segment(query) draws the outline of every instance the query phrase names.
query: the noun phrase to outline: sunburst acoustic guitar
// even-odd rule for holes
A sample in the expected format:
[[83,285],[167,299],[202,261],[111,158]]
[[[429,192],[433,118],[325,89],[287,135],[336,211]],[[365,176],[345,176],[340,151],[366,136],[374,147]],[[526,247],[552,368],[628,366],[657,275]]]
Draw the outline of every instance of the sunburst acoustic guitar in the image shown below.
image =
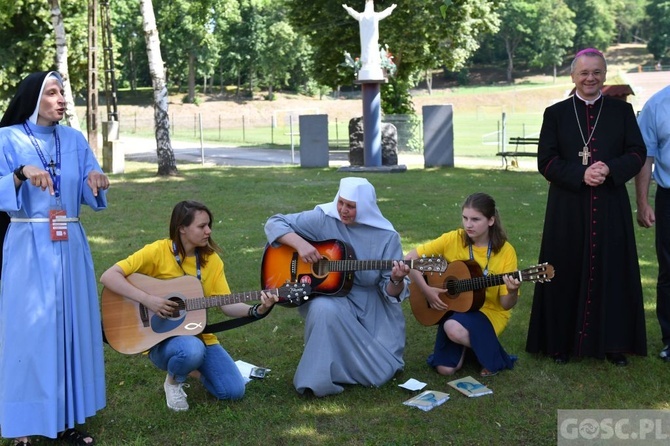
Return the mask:
[[[310,285],[313,295],[342,296],[348,294],[353,284],[353,275],[355,271],[364,270],[392,270],[394,260],[357,260],[352,247],[343,241],[334,239],[319,241],[308,241],[319,251],[323,258],[316,263],[311,264],[303,261],[294,249],[286,244],[275,247],[267,245],[262,259],[261,274],[261,287],[266,288],[273,288],[287,281],[293,283],[306,283]],[[431,272],[444,272],[446,268],[446,261],[441,257],[427,257],[409,261],[399,258],[412,268],[426,273]]]
[[443,289],[447,291],[440,294],[440,299],[448,306],[448,310],[444,311],[431,308],[417,283],[410,283],[410,304],[412,312],[418,322],[426,326],[438,324],[447,311],[463,312],[479,310],[485,301],[485,288],[502,285],[504,275],[509,275],[523,282],[549,282],[554,276],[555,272],[553,266],[547,263],[536,265],[526,269],[508,273],[483,276],[481,268],[474,260],[450,262],[444,274],[434,273],[424,273],[423,277],[431,287]]
[[[218,296],[203,297],[203,291],[199,280],[195,277],[186,275],[172,279],[162,280],[136,273],[126,277],[134,286],[148,293],[178,302],[178,306],[170,317],[162,318],[135,301],[104,288],[101,297],[102,323],[106,339],[113,349],[123,354],[136,354],[147,350],[167,338],[180,335],[197,335],[203,331],[207,320],[206,309],[234,303],[261,300],[261,291],[256,291]],[[267,291],[279,296],[280,302],[298,305],[308,298],[311,290],[308,284],[285,284]]]

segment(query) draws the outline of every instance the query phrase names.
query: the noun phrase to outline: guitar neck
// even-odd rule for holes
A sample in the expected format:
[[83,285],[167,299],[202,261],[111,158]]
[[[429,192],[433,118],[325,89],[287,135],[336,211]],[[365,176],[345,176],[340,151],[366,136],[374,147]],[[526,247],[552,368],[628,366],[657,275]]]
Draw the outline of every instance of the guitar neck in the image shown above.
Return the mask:
[[469,279],[465,279],[457,281],[456,287],[455,291],[459,293],[462,292],[477,290],[490,287],[499,286],[504,284],[503,276],[508,275],[522,281],[521,272],[519,269],[518,271],[508,273],[475,277]]
[[[220,295],[205,297],[190,298],[185,301],[185,309],[189,311],[205,309],[219,306],[223,306],[236,303],[242,303],[250,301],[261,301],[261,291],[251,291],[249,292],[238,293],[226,295]],[[279,294],[277,289],[272,290],[265,290],[270,293],[275,294]]]
[[334,272],[369,270],[389,270],[393,268],[393,262],[398,262],[402,261],[409,265],[411,269],[418,269],[413,260],[398,259],[400,260],[328,260],[328,270]]

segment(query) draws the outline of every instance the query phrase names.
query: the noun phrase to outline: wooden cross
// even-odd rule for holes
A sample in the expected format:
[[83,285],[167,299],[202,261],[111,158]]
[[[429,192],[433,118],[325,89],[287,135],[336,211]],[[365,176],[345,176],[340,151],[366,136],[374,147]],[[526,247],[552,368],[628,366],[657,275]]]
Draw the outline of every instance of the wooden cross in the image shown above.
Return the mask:
[[591,157],[591,153],[588,146],[584,146],[582,151],[578,152],[578,156],[582,157],[582,165],[586,166],[587,164],[588,166],[589,158]]

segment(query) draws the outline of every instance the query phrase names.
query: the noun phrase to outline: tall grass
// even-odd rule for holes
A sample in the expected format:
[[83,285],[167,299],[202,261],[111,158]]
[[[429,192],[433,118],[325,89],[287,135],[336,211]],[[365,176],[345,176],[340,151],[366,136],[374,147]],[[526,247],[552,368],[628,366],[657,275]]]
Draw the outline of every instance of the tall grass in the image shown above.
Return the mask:
[[[405,301],[406,333],[405,369],[381,388],[347,387],[342,394],[319,399],[296,394],[291,380],[302,351],[303,323],[295,308],[276,308],[267,319],[218,335],[232,357],[272,369],[266,380],[249,382],[245,398],[237,402],[216,401],[195,381],[187,391],[191,410],[179,414],[167,410],[162,385],[164,374],[152,366],[146,357],[122,355],[106,347],[108,406],[86,424],[101,445],[294,445],[329,445],[352,444],[377,445],[555,445],[557,409],[670,409],[662,377],[668,375],[667,366],[654,356],[661,346],[654,313],[656,268],[653,247],[653,230],[636,229],[644,289],[650,358],[631,357],[629,366],[621,369],[601,360],[582,359],[560,367],[548,359],[527,354],[524,350],[533,286],[525,283],[510,323],[500,339],[509,352],[520,356],[515,368],[485,380],[494,394],[470,400],[447,387],[447,380],[426,365],[426,357],[432,351],[435,328],[418,325]],[[271,214],[301,211],[332,199],[341,178],[350,174],[331,169],[271,168],[203,168],[181,164],[179,177],[157,178],[154,165],[128,162],[125,174],[112,176],[108,210],[101,213],[84,212],[82,219],[91,243],[97,275],[147,242],[168,236],[168,221],[173,204],[185,198],[204,201],[214,212],[213,236],[224,248],[225,271],[233,292],[259,289],[261,258],[265,243],[263,225]],[[401,235],[405,251],[460,225],[460,204],[467,195],[480,190],[495,196],[505,227],[518,254],[520,268],[537,262],[547,188],[546,182],[535,172],[453,168],[449,169],[412,169],[400,174],[365,173],[377,190],[380,207]],[[401,404],[414,394],[397,386],[411,377],[427,383],[428,389],[450,392],[451,399],[428,413]],[[456,376],[478,375],[479,367],[470,363]],[[209,310],[209,322],[223,319],[220,310]]]

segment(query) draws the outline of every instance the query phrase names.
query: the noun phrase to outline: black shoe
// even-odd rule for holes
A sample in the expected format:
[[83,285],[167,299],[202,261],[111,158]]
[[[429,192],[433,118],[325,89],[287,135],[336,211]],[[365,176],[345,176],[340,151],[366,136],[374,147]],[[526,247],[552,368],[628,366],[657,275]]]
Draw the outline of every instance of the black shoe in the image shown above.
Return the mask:
[[606,356],[608,361],[617,366],[624,366],[628,365],[628,363],[627,359],[623,354],[619,353],[607,353]]
[[665,345],[664,347],[659,354],[659,356],[662,360],[666,362],[670,362],[670,345]]
[[567,364],[569,361],[569,355],[565,353],[557,353],[552,356],[556,364],[562,364],[560,365]]

